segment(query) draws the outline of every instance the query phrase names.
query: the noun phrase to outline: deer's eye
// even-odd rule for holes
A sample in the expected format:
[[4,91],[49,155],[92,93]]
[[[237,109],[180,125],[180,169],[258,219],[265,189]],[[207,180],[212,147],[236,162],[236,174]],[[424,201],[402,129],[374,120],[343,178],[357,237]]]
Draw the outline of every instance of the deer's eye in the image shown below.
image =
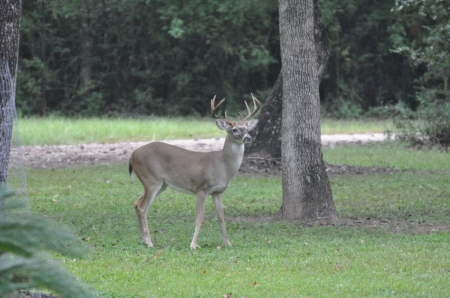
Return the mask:
[[232,131],[234,134],[238,133],[238,129],[237,128],[233,128]]

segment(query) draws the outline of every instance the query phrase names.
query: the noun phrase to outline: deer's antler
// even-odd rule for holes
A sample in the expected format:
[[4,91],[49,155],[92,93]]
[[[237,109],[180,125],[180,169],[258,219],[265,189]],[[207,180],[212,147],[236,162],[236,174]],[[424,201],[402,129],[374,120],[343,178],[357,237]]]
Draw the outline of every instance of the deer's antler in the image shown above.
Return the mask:
[[260,102],[251,94],[253,102],[254,108],[253,112],[251,112],[248,105],[246,101],[244,101],[248,112],[248,115],[244,118],[240,112],[239,114],[241,118],[241,121],[244,123],[256,114],[259,109],[260,106]]
[[[219,118],[215,113],[215,112],[221,105],[225,100],[225,98],[222,100],[216,105],[215,106],[215,102],[216,96],[214,96],[214,97],[211,101],[211,113],[213,117],[218,118]],[[226,112],[225,111],[225,116],[224,120],[228,123],[230,124],[234,123],[232,121],[228,119]]]
[[216,105],[215,104],[216,94],[212,100],[211,98],[211,113],[213,117],[218,118],[219,118],[215,113],[215,112],[221,105],[225,100],[225,98],[222,100]]

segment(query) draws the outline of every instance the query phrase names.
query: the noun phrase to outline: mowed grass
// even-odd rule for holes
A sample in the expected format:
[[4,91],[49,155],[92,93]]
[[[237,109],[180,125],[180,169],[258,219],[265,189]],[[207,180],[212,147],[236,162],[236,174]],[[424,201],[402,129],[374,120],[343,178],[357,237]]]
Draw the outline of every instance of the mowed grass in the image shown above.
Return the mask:
[[[142,195],[142,187],[137,180],[130,180],[125,164],[65,169],[43,170],[34,169],[27,172],[31,209],[36,214],[49,217],[73,229],[89,251],[82,260],[61,260],[70,271],[97,290],[102,297],[220,297],[231,292],[233,297],[450,297],[450,236],[447,229],[450,224],[450,159],[448,153],[411,151],[396,143],[379,143],[365,146],[345,146],[323,151],[325,160],[334,164],[344,163],[356,166],[388,166],[400,170],[390,174],[347,176],[331,176],[330,180],[338,213],[344,217],[383,218],[389,223],[377,227],[365,226],[358,227],[330,226],[303,227],[299,224],[266,220],[278,212],[281,205],[281,177],[237,176],[225,193],[224,200],[228,232],[233,248],[223,247],[212,201],[208,200],[205,213],[205,221],[200,233],[199,244],[203,248],[191,252],[189,245],[194,231],[195,211],[195,197],[170,190],[163,192],[149,209],[149,223],[155,249],[150,249],[141,244],[133,202]],[[408,225],[420,224],[425,230],[408,229]],[[388,222],[397,223],[407,227],[398,230]]]
[[48,145],[71,144],[96,143],[106,143],[140,141],[147,141],[177,139],[202,138],[212,138],[224,135],[217,128],[213,120],[209,119],[179,118],[117,119],[83,118],[79,119],[59,118],[25,118],[19,120],[19,127],[22,144],[27,145]]
[[[22,145],[48,145],[94,143],[104,143],[179,139],[224,137],[224,133],[217,128],[213,119],[209,118],[162,118],[154,117],[133,119],[129,118],[123,119],[96,118],[92,119],[74,119],[52,117],[48,118],[27,118],[19,119],[19,127]],[[388,120],[379,121],[351,120],[341,120],[323,119],[322,124],[322,134],[379,132],[383,132],[392,128],[392,122]]]
[[345,134],[368,133],[383,133],[394,130],[394,125],[392,120],[363,119],[346,120],[340,119],[339,120],[335,119],[323,118],[325,119],[321,119],[321,134]]

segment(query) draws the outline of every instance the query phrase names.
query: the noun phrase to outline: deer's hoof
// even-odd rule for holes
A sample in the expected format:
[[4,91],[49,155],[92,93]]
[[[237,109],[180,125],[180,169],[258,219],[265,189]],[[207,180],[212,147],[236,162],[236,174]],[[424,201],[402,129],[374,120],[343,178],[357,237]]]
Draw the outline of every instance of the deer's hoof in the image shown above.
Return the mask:
[[153,248],[154,247],[151,241],[152,240],[146,240],[142,242],[148,247]]
[[190,246],[191,250],[196,250],[197,248],[201,248],[199,245],[195,244],[191,244]]

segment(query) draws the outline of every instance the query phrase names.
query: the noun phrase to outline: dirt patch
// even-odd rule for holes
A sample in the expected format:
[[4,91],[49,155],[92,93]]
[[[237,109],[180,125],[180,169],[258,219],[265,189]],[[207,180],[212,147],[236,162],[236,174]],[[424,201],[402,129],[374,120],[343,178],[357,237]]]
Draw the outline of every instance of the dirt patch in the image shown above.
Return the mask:
[[21,291],[18,297],[23,298],[59,298],[56,296],[52,295],[44,294],[40,292],[39,292]]
[[[252,154],[244,156],[239,173],[251,175],[276,175],[280,176],[282,172],[281,164],[281,160],[272,158],[269,154],[259,153],[257,154]],[[334,165],[326,163],[325,164],[328,175],[358,175],[381,174],[385,174],[398,172],[398,170],[390,167],[358,167],[346,165]]]
[[[341,218],[336,222],[331,223],[325,219],[321,219],[304,223],[298,222],[305,227],[324,226],[341,226],[359,228],[368,230],[383,229],[393,233],[416,234],[429,234],[441,232],[445,232],[450,234],[450,224],[438,224],[408,220],[400,218],[391,219],[371,218]],[[226,219],[229,221],[238,222],[243,222],[253,224],[262,224],[278,222],[280,221],[280,214],[276,214],[272,216],[262,216],[258,217],[246,216],[239,216]]]
[[[11,157],[11,167],[23,166],[26,168],[64,168],[82,166],[88,166],[119,163],[127,164],[129,160],[130,154],[135,150],[148,142],[120,142],[122,143],[104,144],[63,145],[47,146],[27,146],[12,148]],[[281,165],[280,160],[274,159],[267,155],[261,154],[253,154],[244,157],[240,172],[241,174],[258,175],[281,175]],[[345,143],[366,143],[372,141],[381,141],[385,139],[384,134],[355,134],[351,135],[326,135],[322,136],[323,147],[333,147]],[[223,146],[224,138],[212,138],[210,139],[178,140],[164,141],[164,142],[190,150],[204,152],[220,150]],[[371,168],[353,167],[345,165],[334,165],[326,164],[328,174],[333,175],[349,174],[350,175],[371,174],[393,172],[395,169],[385,168]]]

